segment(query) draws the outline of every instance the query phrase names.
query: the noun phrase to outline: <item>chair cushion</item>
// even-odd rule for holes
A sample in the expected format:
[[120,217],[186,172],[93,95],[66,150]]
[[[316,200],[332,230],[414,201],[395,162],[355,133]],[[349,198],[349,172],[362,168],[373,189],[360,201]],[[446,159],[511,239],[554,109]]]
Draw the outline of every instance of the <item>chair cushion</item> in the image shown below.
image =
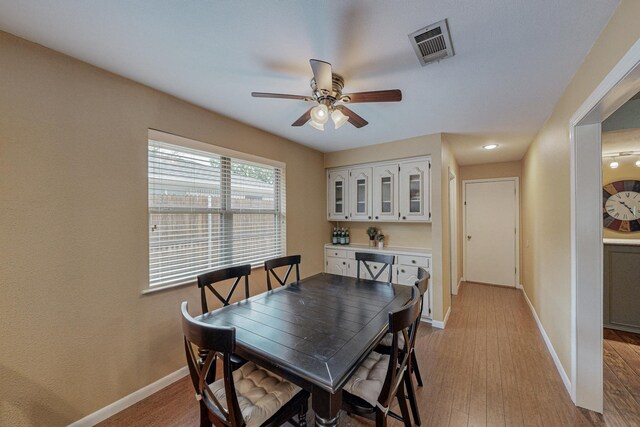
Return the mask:
[[[248,362],[232,373],[240,408],[247,427],[258,427],[273,415],[301,390],[299,387],[264,369],[251,362]],[[222,378],[209,385],[212,391],[223,407],[227,409],[224,381]]]
[[375,352],[371,352],[358,368],[343,388],[343,390],[361,398],[373,406],[376,406],[377,401],[383,386],[387,373],[390,356]]
[[[387,347],[391,347],[392,345],[393,334],[389,332],[383,338],[380,342],[379,345],[385,346]],[[398,346],[401,350],[404,346],[404,334],[400,333],[399,332]]]

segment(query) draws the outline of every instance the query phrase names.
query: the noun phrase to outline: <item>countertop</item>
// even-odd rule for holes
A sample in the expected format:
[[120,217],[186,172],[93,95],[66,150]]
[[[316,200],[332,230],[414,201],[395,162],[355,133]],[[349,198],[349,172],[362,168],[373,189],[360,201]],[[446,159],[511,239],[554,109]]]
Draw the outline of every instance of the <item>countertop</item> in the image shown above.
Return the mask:
[[348,245],[334,245],[330,243],[325,244],[325,248],[335,249],[360,250],[370,252],[376,252],[389,254],[412,255],[420,255],[431,256],[432,252],[431,248],[416,248],[402,247],[386,246],[382,249],[378,249],[377,246],[372,248],[367,244],[357,244],[353,243]]
[[640,246],[640,239],[614,239],[606,238],[602,240],[604,244],[615,245],[636,246]]

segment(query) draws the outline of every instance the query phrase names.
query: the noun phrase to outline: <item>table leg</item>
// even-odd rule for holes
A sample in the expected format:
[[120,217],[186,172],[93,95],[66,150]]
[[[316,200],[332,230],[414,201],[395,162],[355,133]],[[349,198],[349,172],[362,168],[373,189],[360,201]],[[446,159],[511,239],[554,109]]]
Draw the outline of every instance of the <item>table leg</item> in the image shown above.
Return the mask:
[[315,425],[319,427],[335,427],[338,425],[339,413],[342,403],[342,389],[333,394],[325,390],[318,388],[314,388],[312,395],[312,405],[315,415]]

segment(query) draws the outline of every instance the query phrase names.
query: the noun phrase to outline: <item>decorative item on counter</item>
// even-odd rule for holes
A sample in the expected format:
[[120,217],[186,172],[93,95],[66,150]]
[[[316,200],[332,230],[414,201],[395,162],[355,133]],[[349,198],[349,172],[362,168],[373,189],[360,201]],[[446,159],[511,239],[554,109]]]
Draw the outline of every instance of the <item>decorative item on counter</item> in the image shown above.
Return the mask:
[[346,231],[345,242],[346,245],[349,245],[350,243],[350,239],[349,230],[347,227]]
[[379,249],[383,249],[384,245],[384,240],[385,236],[382,234],[378,234],[376,237],[376,239],[378,243],[378,247]]
[[338,245],[338,231],[337,227],[334,227],[333,229],[332,240],[332,244],[336,245],[337,243]]
[[374,227],[368,227],[366,232],[369,237],[369,247],[373,248],[375,245],[375,238],[378,232],[376,228]]
[[346,243],[346,233],[344,228],[341,228],[340,235],[340,239],[339,243],[342,245],[345,245]]

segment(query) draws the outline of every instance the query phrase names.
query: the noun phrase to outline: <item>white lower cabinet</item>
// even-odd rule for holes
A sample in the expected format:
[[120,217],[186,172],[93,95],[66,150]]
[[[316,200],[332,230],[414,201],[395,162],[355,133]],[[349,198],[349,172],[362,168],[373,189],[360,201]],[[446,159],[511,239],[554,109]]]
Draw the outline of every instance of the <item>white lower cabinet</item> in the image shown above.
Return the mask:
[[[431,255],[427,253],[412,253],[401,248],[390,248],[381,250],[355,245],[343,246],[325,245],[325,272],[339,275],[357,277],[357,262],[355,258],[355,252],[382,253],[396,256],[392,269],[392,279],[393,283],[410,286],[414,286],[417,280],[418,268],[422,267],[431,273]],[[424,297],[424,307],[422,317],[427,320],[431,320],[432,294],[431,282],[428,291]],[[368,262],[373,274],[378,274],[383,264],[372,262]],[[367,279],[373,278],[365,267],[361,264],[360,277]],[[388,269],[385,269],[378,280],[384,281],[388,280]]]

